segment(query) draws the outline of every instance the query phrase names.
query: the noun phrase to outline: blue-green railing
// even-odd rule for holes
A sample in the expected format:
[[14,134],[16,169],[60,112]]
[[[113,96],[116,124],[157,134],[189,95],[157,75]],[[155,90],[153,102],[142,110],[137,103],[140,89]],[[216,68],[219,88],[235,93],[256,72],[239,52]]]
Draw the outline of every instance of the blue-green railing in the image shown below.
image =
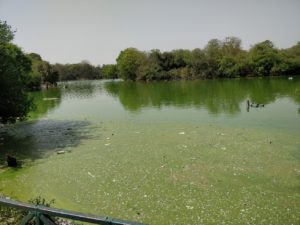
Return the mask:
[[56,217],[69,219],[83,222],[87,222],[96,224],[105,225],[147,225],[145,224],[115,219],[108,217],[101,217],[93,215],[86,214],[70,211],[52,208],[39,205],[35,205],[16,201],[0,197],[0,205],[3,205],[19,209],[23,211],[27,211],[28,215],[23,218],[21,225],[25,225],[34,220],[36,225],[56,225],[55,221],[50,217]]

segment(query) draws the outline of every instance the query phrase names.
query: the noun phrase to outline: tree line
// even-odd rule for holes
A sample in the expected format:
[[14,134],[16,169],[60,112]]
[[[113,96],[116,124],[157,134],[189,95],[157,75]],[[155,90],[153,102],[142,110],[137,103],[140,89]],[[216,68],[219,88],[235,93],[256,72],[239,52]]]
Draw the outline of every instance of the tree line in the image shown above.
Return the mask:
[[203,49],[197,48],[192,50],[180,49],[164,52],[157,49],[149,51],[141,51],[135,48],[128,48],[120,52],[116,60],[116,64],[111,64],[94,67],[85,61],[78,64],[56,64],[52,66],[59,73],[59,80],[94,79],[112,79],[121,78],[125,80],[142,80],[146,81],[157,80],[200,79],[233,78],[238,77],[259,76],[300,75],[300,42],[290,48],[284,49],[277,49],[272,42],[268,40],[253,45],[248,51],[241,48],[241,40],[236,37],[228,37],[223,40],[211,39]]
[[120,53],[117,59],[117,64],[114,66],[117,76],[126,80],[143,80],[147,81],[156,80],[197,79],[205,79],[228,78],[255,76],[261,76],[296,75],[300,74],[300,42],[288,49],[277,49],[272,42],[268,40],[258,43],[253,46],[247,51],[242,49],[240,39],[235,37],[226,37],[223,41],[216,39],[211,39],[203,49],[198,48],[191,50],[180,49],[167,52],[162,52],[156,49],[149,52],[140,51],[134,48],[127,48]]
[[290,48],[284,49],[277,49],[272,42],[268,40],[256,44],[247,51],[242,49],[241,44],[241,40],[235,37],[227,37],[223,41],[216,39],[211,39],[203,49],[197,48],[192,50],[180,49],[167,52],[162,52],[156,49],[147,52],[132,48],[128,48],[120,52],[116,60],[117,64],[111,64],[99,66],[93,66],[88,61],[72,64],[51,64],[43,59],[36,53],[24,54],[31,60],[31,71],[28,76],[27,87],[30,90],[39,89],[42,85],[49,86],[55,86],[58,81],[89,79],[112,79],[121,78],[125,80],[140,80],[149,81],[154,80],[205,79],[228,78],[256,76],[272,76],[285,75],[287,76],[300,74],[300,42]]

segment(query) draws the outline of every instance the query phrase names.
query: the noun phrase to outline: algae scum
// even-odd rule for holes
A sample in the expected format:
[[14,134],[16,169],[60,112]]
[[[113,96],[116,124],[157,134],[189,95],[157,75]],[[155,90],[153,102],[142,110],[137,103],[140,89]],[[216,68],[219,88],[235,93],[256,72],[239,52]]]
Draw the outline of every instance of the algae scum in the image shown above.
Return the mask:
[[[15,199],[26,201],[39,195],[47,199],[55,199],[55,207],[158,225],[189,224],[300,224],[300,79],[273,78],[272,79],[248,79],[208,81],[180,81],[156,83],[137,83],[117,81],[91,81],[69,82],[65,90],[63,84],[59,88],[32,93],[37,106],[29,121],[7,126],[1,127],[0,161],[3,165],[5,153],[15,155],[24,163],[21,169],[0,169],[0,192]],[[264,107],[247,107],[246,100],[264,105]],[[56,154],[61,150],[65,154]]]

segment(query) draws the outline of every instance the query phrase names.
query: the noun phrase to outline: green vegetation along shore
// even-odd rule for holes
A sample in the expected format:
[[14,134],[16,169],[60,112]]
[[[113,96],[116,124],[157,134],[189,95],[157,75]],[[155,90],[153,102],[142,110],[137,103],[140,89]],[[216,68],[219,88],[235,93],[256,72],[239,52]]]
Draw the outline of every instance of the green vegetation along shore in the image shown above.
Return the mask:
[[235,37],[227,37],[222,41],[215,39],[210,40],[203,49],[197,48],[191,51],[182,49],[174,50],[170,52],[161,52],[158,50],[152,50],[149,52],[143,52],[133,48],[126,49],[120,53],[117,59],[116,70],[119,77],[128,80],[163,80],[186,79],[205,79],[228,78],[255,76],[267,76],[288,75],[288,76],[300,74],[300,42],[288,49],[277,49],[271,41],[267,40],[256,44],[247,51],[242,49],[241,44],[241,40]]

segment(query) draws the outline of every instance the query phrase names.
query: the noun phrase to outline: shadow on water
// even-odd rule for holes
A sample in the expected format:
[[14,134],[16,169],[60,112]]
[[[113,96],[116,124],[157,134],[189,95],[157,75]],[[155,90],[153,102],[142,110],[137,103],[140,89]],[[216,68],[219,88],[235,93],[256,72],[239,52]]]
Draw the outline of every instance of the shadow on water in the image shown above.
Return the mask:
[[223,113],[233,115],[240,112],[241,108],[248,99],[252,102],[263,104],[268,104],[273,102],[279,97],[289,97],[298,104],[300,104],[300,79],[295,79],[291,82],[285,78],[257,78],[253,79],[237,79],[215,80],[189,81],[149,82],[151,83],[139,82],[108,82],[103,85],[108,94],[119,99],[125,109],[132,112],[138,112],[142,109],[148,107],[153,107],[160,108],[164,106],[203,108],[207,109],[211,114],[216,115]]
[[19,160],[34,160],[43,157],[47,153],[78,146],[83,139],[91,138],[88,133],[89,129],[87,127],[91,124],[86,121],[58,120],[39,120],[59,107],[64,97],[68,98],[72,97],[81,98],[87,98],[93,95],[98,88],[99,84],[95,84],[91,81],[83,81],[81,82],[70,82],[60,84],[60,86],[56,88],[44,89],[40,91],[32,92],[30,94],[34,101],[34,109],[30,112],[28,121],[9,125],[0,125],[0,165],[5,164],[6,154],[14,156]]
[[78,146],[82,140],[90,138],[88,134],[88,128],[89,122],[85,121],[67,121],[45,120],[33,122],[26,122],[13,125],[7,125],[2,127],[0,131],[0,166],[5,163],[6,154],[14,156],[19,160],[27,160],[25,159],[34,160],[43,157],[47,153],[64,149]]

